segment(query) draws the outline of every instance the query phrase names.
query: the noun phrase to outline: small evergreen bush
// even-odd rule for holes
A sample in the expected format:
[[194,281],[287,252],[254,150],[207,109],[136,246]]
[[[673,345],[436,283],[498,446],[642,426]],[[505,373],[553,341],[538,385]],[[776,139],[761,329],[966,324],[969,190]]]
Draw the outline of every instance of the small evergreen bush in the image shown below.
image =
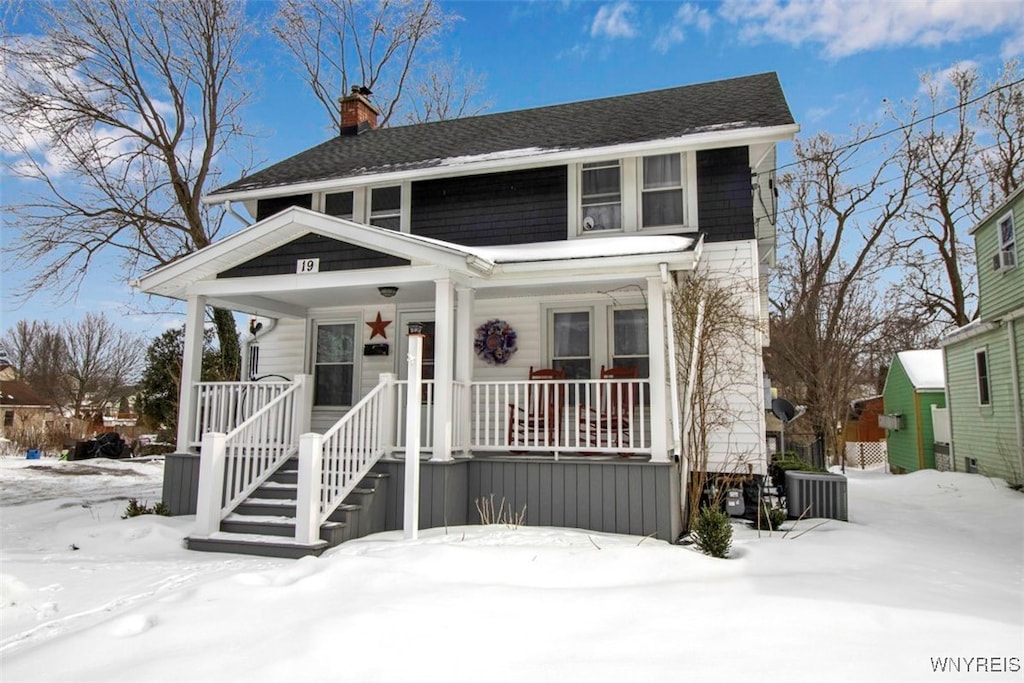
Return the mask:
[[764,506],[761,510],[761,514],[757,517],[758,523],[758,529],[778,531],[780,527],[788,518],[788,514],[786,510],[780,507],[774,507]]
[[701,511],[694,531],[695,543],[702,552],[713,557],[722,558],[727,557],[731,545],[732,535],[732,529],[731,520],[728,514],[718,508],[704,507]]
[[169,508],[161,501],[156,503],[151,507],[148,507],[145,503],[141,503],[135,498],[130,498],[125,513],[121,518],[126,519],[147,514],[154,514],[164,516],[170,516]]
[[779,489],[781,493],[785,494],[785,472],[790,471],[815,472],[825,472],[827,471],[796,457],[787,455],[787,457],[780,457],[773,460],[769,466],[769,473],[773,482]]

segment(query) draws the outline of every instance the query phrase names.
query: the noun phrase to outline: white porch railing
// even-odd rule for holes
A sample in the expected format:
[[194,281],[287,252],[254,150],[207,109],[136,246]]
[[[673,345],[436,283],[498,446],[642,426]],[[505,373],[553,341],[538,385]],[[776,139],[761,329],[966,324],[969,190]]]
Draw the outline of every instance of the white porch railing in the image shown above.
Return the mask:
[[[422,385],[421,416],[420,421],[421,429],[420,440],[421,448],[425,451],[433,450],[434,440],[433,426],[434,404],[434,380],[423,380]],[[406,433],[405,412],[408,381],[402,380],[395,383],[396,387],[393,402],[397,424],[393,446],[399,450],[403,450],[407,442]]]
[[651,453],[649,401],[649,380],[644,379],[606,380],[475,382],[470,386],[472,423],[469,448],[480,451],[566,452],[599,453]]
[[292,384],[228,433],[210,432],[203,433],[200,467],[200,487],[197,505],[197,524],[200,533],[211,534],[219,530],[220,521],[276,471],[283,462],[296,453],[299,434],[308,422],[311,384],[307,375],[298,375]]
[[192,437],[190,445],[196,447],[200,445],[204,434],[208,432],[228,433],[240,425],[262,408],[293,386],[292,382],[201,382],[195,386],[197,408],[191,431]]
[[382,375],[380,383],[324,434],[304,434],[300,444],[297,513],[295,537],[297,542],[312,543],[318,539],[320,527],[352,491],[378,460],[389,450],[393,437],[391,426],[395,422],[392,404],[394,381],[392,375]]

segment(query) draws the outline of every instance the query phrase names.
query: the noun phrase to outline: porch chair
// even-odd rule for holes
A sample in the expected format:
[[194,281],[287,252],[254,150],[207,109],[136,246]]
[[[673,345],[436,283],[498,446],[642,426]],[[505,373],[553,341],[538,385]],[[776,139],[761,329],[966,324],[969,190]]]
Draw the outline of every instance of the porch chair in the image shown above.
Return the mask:
[[565,384],[534,384],[533,381],[548,380],[565,380],[567,376],[564,369],[550,368],[541,368],[535,369],[532,365],[529,370],[529,379],[531,383],[527,385],[524,402],[509,404],[507,442],[510,447],[519,446],[555,446],[564,404]]
[[[599,384],[593,404],[586,411],[581,404],[579,419],[581,437],[588,439],[590,446],[597,447],[601,446],[614,447],[626,445],[619,440],[629,441],[632,409],[636,404],[635,385],[631,383]],[[602,365],[600,371],[600,380],[632,380],[638,378],[638,369],[634,367],[617,367],[607,368]],[[624,458],[630,453],[621,453]]]

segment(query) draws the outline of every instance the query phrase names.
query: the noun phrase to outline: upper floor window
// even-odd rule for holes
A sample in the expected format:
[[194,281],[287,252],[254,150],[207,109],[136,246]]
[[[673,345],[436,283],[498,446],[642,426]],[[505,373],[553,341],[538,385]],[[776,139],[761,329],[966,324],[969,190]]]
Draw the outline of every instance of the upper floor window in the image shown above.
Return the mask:
[[683,179],[681,157],[678,153],[663,155],[644,157],[642,161],[642,211],[641,228],[676,226],[684,225],[683,200]]
[[324,199],[324,212],[328,215],[351,220],[354,216],[354,193],[350,191],[349,192],[327,193]]
[[575,215],[574,232],[579,235],[599,233],[603,231],[637,232],[642,231],[669,233],[695,228],[696,186],[692,179],[696,177],[694,156],[683,153],[671,153],[578,164],[576,177],[569,177],[577,186],[569,192],[574,193],[579,212]]
[[383,228],[399,231],[401,227],[401,186],[376,187],[370,190],[370,209],[368,222],[372,225]]
[[1009,213],[998,223],[999,239],[999,256],[1001,268],[1013,268],[1016,264],[1016,247],[1013,214]]
[[584,232],[608,230],[618,230],[622,229],[621,174],[620,164],[617,160],[608,162],[584,163],[581,170],[581,227]]

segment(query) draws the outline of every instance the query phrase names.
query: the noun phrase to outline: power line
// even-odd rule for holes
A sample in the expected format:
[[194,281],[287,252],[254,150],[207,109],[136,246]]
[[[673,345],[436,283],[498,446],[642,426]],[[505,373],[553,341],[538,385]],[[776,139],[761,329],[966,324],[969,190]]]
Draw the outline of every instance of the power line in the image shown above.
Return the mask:
[[[939,117],[978,102],[1000,91],[1024,84],[1024,77],[1015,81],[995,87],[975,97],[942,110],[914,120],[888,130],[870,135],[862,139],[851,141],[830,151],[837,153],[860,146],[865,143],[874,141],[911,128],[919,124]],[[776,167],[769,171],[762,171],[753,173],[757,176],[768,173],[776,173],[780,170],[800,164],[799,160]]]

